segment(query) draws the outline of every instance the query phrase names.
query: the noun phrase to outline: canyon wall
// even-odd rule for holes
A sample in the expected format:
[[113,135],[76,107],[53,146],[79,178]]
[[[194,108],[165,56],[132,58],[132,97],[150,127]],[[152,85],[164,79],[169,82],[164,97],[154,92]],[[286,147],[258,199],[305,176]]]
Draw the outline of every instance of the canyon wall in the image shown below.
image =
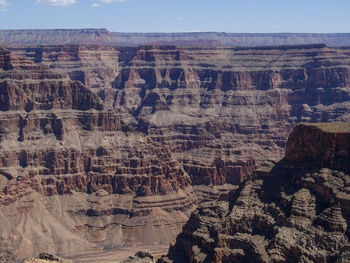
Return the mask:
[[278,160],[283,157],[288,135],[298,122],[350,121],[350,89],[349,82],[350,48],[331,48],[324,45],[311,45],[247,48],[190,48],[170,46],[114,47],[92,46],[55,46],[0,48],[0,190],[1,214],[0,245],[1,255],[7,259],[22,258],[44,251],[61,256],[72,256],[82,253],[90,253],[134,245],[167,246],[179,232],[198,202],[216,198],[244,180],[267,159]]
[[159,245],[167,245],[181,229],[197,202],[190,184],[190,178],[166,146],[156,142],[141,132],[133,131],[131,127],[123,121],[122,116],[114,111],[104,109],[103,101],[81,82],[71,80],[68,74],[51,70],[47,66],[36,64],[24,58],[19,57],[4,49],[0,49],[0,182],[1,223],[0,232],[0,259],[11,261],[39,254],[44,251],[64,256],[71,256],[83,253],[101,252],[105,249],[113,249],[126,246]]
[[80,46],[53,46],[30,48],[15,48],[11,50],[20,57],[24,57],[80,81],[102,100],[104,108],[121,114],[124,122],[137,131],[167,147],[191,178],[193,185],[221,185],[226,183],[237,184],[266,159],[278,159],[283,157],[287,136],[298,122],[349,121],[350,90],[349,81],[350,49],[329,48],[324,45],[308,45],[261,48],[177,48],[173,46],[146,46],[138,48],[123,48]]
[[[201,205],[192,215],[166,257],[161,258],[158,263],[173,262],[348,262],[350,258],[350,213],[349,204],[350,200],[349,145],[341,143],[350,139],[350,123],[336,124],[336,131],[332,122],[321,126],[310,124],[297,126],[289,138],[286,151],[286,158],[277,163],[269,163],[254,172],[250,178],[240,185],[239,189],[228,194],[220,196],[219,200]],[[311,151],[317,153],[320,148],[322,153],[328,153],[335,152],[335,155],[309,155]],[[345,148],[341,150],[335,150],[334,145]],[[334,157],[341,152],[341,158]],[[310,156],[314,159],[310,163]]]

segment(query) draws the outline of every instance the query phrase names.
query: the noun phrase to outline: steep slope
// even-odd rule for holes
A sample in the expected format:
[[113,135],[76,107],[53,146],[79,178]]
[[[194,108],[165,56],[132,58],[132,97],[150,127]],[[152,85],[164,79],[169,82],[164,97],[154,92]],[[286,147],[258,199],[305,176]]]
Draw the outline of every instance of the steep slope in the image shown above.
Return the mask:
[[0,30],[0,45],[9,46],[53,45],[75,45],[79,44],[98,45],[127,46],[150,45],[148,44],[187,46],[200,47],[205,47],[228,46],[232,47],[247,46],[265,46],[317,44],[322,43],[335,47],[350,46],[350,33],[236,33],[214,32],[160,33],[133,33],[111,32],[105,29],[84,28],[86,29],[63,29],[19,30]]
[[64,46],[47,46],[20,48],[11,48],[11,51],[19,57],[24,57],[36,63],[39,63],[64,74],[68,74],[70,79],[80,81],[94,93],[99,95],[104,101],[105,108],[111,108],[115,95],[115,91],[112,89],[113,83],[117,75],[119,75],[123,65],[123,61],[133,56],[137,49],[135,48],[124,48],[107,47],[89,46],[68,45]]
[[350,121],[350,87],[349,82],[350,50],[346,48],[339,49],[329,48],[324,45],[307,45],[305,46],[292,46],[249,48],[177,48],[173,46],[146,46],[138,48],[121,48],[82,46],[65,47],[61,46],[22,48],[12,49],[17,55],[53,68],[57,72],[67,73],[72,79],[79,80],[102,98],[105,109],[112,109],[123,115],[123,121],[171,150],[176,158],[190,176],[194,185],[219,185],[227,183],[237,184],[266,159],[278,159],[282,157],[288,134],[296,124],[302,121],[318,122],[323,121]]
[[267,165],[254,172],[250,179],[240,185],[238,190],[227,195],[221,196],[220,200],[210,203],[204,203],[192,214],[190,220],[184,227],[176,242],[170,249],[167,258],[163,258],[158,262],[348,262],[350,258],[350,208],[350,194],[349,190],[350,182],[349,166],[350,162],[350,123],[344,124],[300,125],[295,128],[288,141],[285,159],[274,165]]
[[0,210],[0,258],[6,260],[22,259],[45,251],[56,255],[71,256],[81,253],[91,253],[124,246],[139,245],[168,244],[176,235],[186,221],[196,201],[192,194],[189,177],[167,148],[139,132],[135,131],[121,120],[121,116],[112,111],[104,110],[100,98],[78,81],[72,81],[66,73],[52,71],[47,67],[17,56],[7,50],[0,48]]
[[48,46],[1,49],[0,118],[0,154],[2,216],[1,241],[2,254],[9,258],[20,258],[44,251],[57,255],[70,255],[77,259],[77,253],[89,253],[79,257],[99,259],[104,251],[130,245],[166,247],[185,223],[197,200],[212,200],[232,187],[226,183],[238,185],[267,159],[281,159],[288,136],[295,124],[304,121],[350,121],[350,91],[349,80],[350,50],[346,48],[330,48],[324,45],[294,46],[243,48],[180,48],[172,46],[112,47],[90,46]]

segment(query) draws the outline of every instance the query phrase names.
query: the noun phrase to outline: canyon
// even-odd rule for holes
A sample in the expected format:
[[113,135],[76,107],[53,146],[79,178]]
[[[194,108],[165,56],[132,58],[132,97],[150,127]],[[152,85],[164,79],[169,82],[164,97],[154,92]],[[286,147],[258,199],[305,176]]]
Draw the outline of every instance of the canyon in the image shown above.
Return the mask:
[[167,255],[159,260],[158,263],[173,262],[348,262],[350,258],[349,226],[350,220],[349,204],[350,200],[350,146],[350,123],[328,123],[326,124],[302,124],[297,126],[289,137],[285,158],[276,163],[268,162],[253,173],[237,190],[221,196],[218,200],[201,205],[193,214]]
[[[152,246],[165,249],[181,230],[193,210],[202,202],[235,195],[234,189],[240,193],[247,183],[240,184],[258,173],[253,171],[269,160],[279,161],[283,157],[288,135],[299,122],[350,122],[350,47],[335,48],[322,44],[266,47],[178,47],[170,45],[152,45],[136,47],[123,47],[88,45],[14,46],[0,49],[0,201],[1,205],[0,254],[3,260],[23,259],[44,252],[71,258],[90,253],[100,254],[127,247]],[[332,162],[327,157],[324,161],[332,170],[342,167],[343,163]],[[287,156],[292,161],[305,158],[289,151],[287,146]],[[225,217],[232,201],[222,200],[226,209],[220,217]],[[189,225],[199,212],[194,212],[184,229],[195,228]]]

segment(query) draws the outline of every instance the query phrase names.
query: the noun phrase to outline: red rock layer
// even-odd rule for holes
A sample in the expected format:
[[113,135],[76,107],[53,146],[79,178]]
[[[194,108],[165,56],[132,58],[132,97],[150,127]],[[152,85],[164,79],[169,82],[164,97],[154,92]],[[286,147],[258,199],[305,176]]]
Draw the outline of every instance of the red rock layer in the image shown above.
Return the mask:
[[302,121],[318,122],[323,121],[350,121],[348,110],[350,100],[349,75],[349,49],[328,48],[324,45],[249,48],[177,48],[173,46],[145,46],[138,48],[123,48],[80,46],[68,47],[60,46],[14,49],[17,54],[69,74],[71,78],[80,80],[97,93],[104,102],[104,108],[111,108],[123,114],[123,120],[136,130],[141,132],[170,149],[192,179],[193,184],[208,184],[219,185],[227,182],[238,183],[266,159],[280,159],[283,155],[287,137],[295,125]]
[[65,72],[54,72],[44,65],[39,65],[24,58],[16,56],[5,50],[1,50],[0,57],[1,64],[0,75],[0,188],[1,213],[0,218],[0,257],[4,260],[14,260],[36,255],[43,251],[66,256],[90,252],[101,252],[103,249],[134,245],[168,244],[176,235],[186,221],[196,202],[190,183],[189,177],[167,147],[136,131],[122,120],[122,116],[113,111],[103,109],[103,101],[80,82],[71,80]]
[[308,162],[313,163],[322,167],[331,167],[336,169],[349,170],[350,168],[350,138],[349,129],[350,125],[346,123],[331,123],[327,124],[321,124],[315,125],[305,124],[297,126],[288,142],[286,150],[286,158],[293,162]]
[[[2,111],[1,116],[1,174],[2,203],[6,204],[2,219],[5,231],[3,235],[4,240],[15,240],[11,243],[2,243],[1,250],[20,259],[19,250],[31,255],[35,246],[54,254],[73,254],[86,249],[114,247],[123,244],[145,244],[170,241],[180,229],[195,203],[190,184],[195,185],[204,199],[218,195],[213,186],[228,183],[238,184],[266,159],[282,158],[287,136],[297,122],[342,121],[350,120],[348,111],[350,104],[349,69],[350,61],[349,49],[328,48],[324,45],[260,48],[177,48],[173,46],[146,46],[138,48],[97,47],[89,46],[63,46],[14,48],[12,53],[2,51],[1,90]],[[23,211],[15,219],[15,228],[10,226],[11,216],[16,210]],[[42,215],[50,215],[49,223],[41,222]]]

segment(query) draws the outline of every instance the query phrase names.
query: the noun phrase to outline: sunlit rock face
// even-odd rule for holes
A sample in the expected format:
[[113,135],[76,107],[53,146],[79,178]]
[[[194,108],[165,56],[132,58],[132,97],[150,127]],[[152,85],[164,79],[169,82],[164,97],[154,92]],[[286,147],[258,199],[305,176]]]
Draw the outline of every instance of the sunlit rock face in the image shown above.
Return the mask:
[[298,122],[341,121],[350,120],[349,49],[329,48],[323,45],[258,48],[189,48],[170,46],[117,47],[90,46],[55,46],[0,49],[0,200],[2,204],[0,253],[10,259],[32,256],[44,251],[58,256],[73,255],[133,245],[167,245],[175,238],[198,203],[204,200],[212,200],[246,179],[267,159],[279,159],[283,157],[288,135]]
[[283,155],[287,137],[297,122],[343,121],[350,120],[348,109],[350,99],[349,80],[349,50],[345,48],[341,49],[329,48],[323,45],[258,48],[177,48],[173,46],[146,46],[138,48],[124,48],[81,46],[66,47],[59,46],[13,49],[15,53],[38,63],[49,66],[57,72],[67,73],[70,77],[83,83],[102,99],[105,109],[110,109],[123,115],[123,121],[138,131],[169,148],[191,178],[193,185],[211,184],[218,185],[227,183],[237,184],[265,159],[280,159]]
[[123,121],[121,115],[112,110],[105,110],[103,102],[100,98],[80,81],[71,80],[68,74],[50,69],[13,54],[6,50],[1,50],[0,115],[0,201],[1,205],[0,228],[0,253],[3,260],[22,259],[46,251],[58,255],[67,256],[94,252],[99,253],[106,248],[160,244],[168,244],[177,234],[193,209],[197,201],[193,194],[190,178],[166,145],[156,142],[143,133],[136,131]]

